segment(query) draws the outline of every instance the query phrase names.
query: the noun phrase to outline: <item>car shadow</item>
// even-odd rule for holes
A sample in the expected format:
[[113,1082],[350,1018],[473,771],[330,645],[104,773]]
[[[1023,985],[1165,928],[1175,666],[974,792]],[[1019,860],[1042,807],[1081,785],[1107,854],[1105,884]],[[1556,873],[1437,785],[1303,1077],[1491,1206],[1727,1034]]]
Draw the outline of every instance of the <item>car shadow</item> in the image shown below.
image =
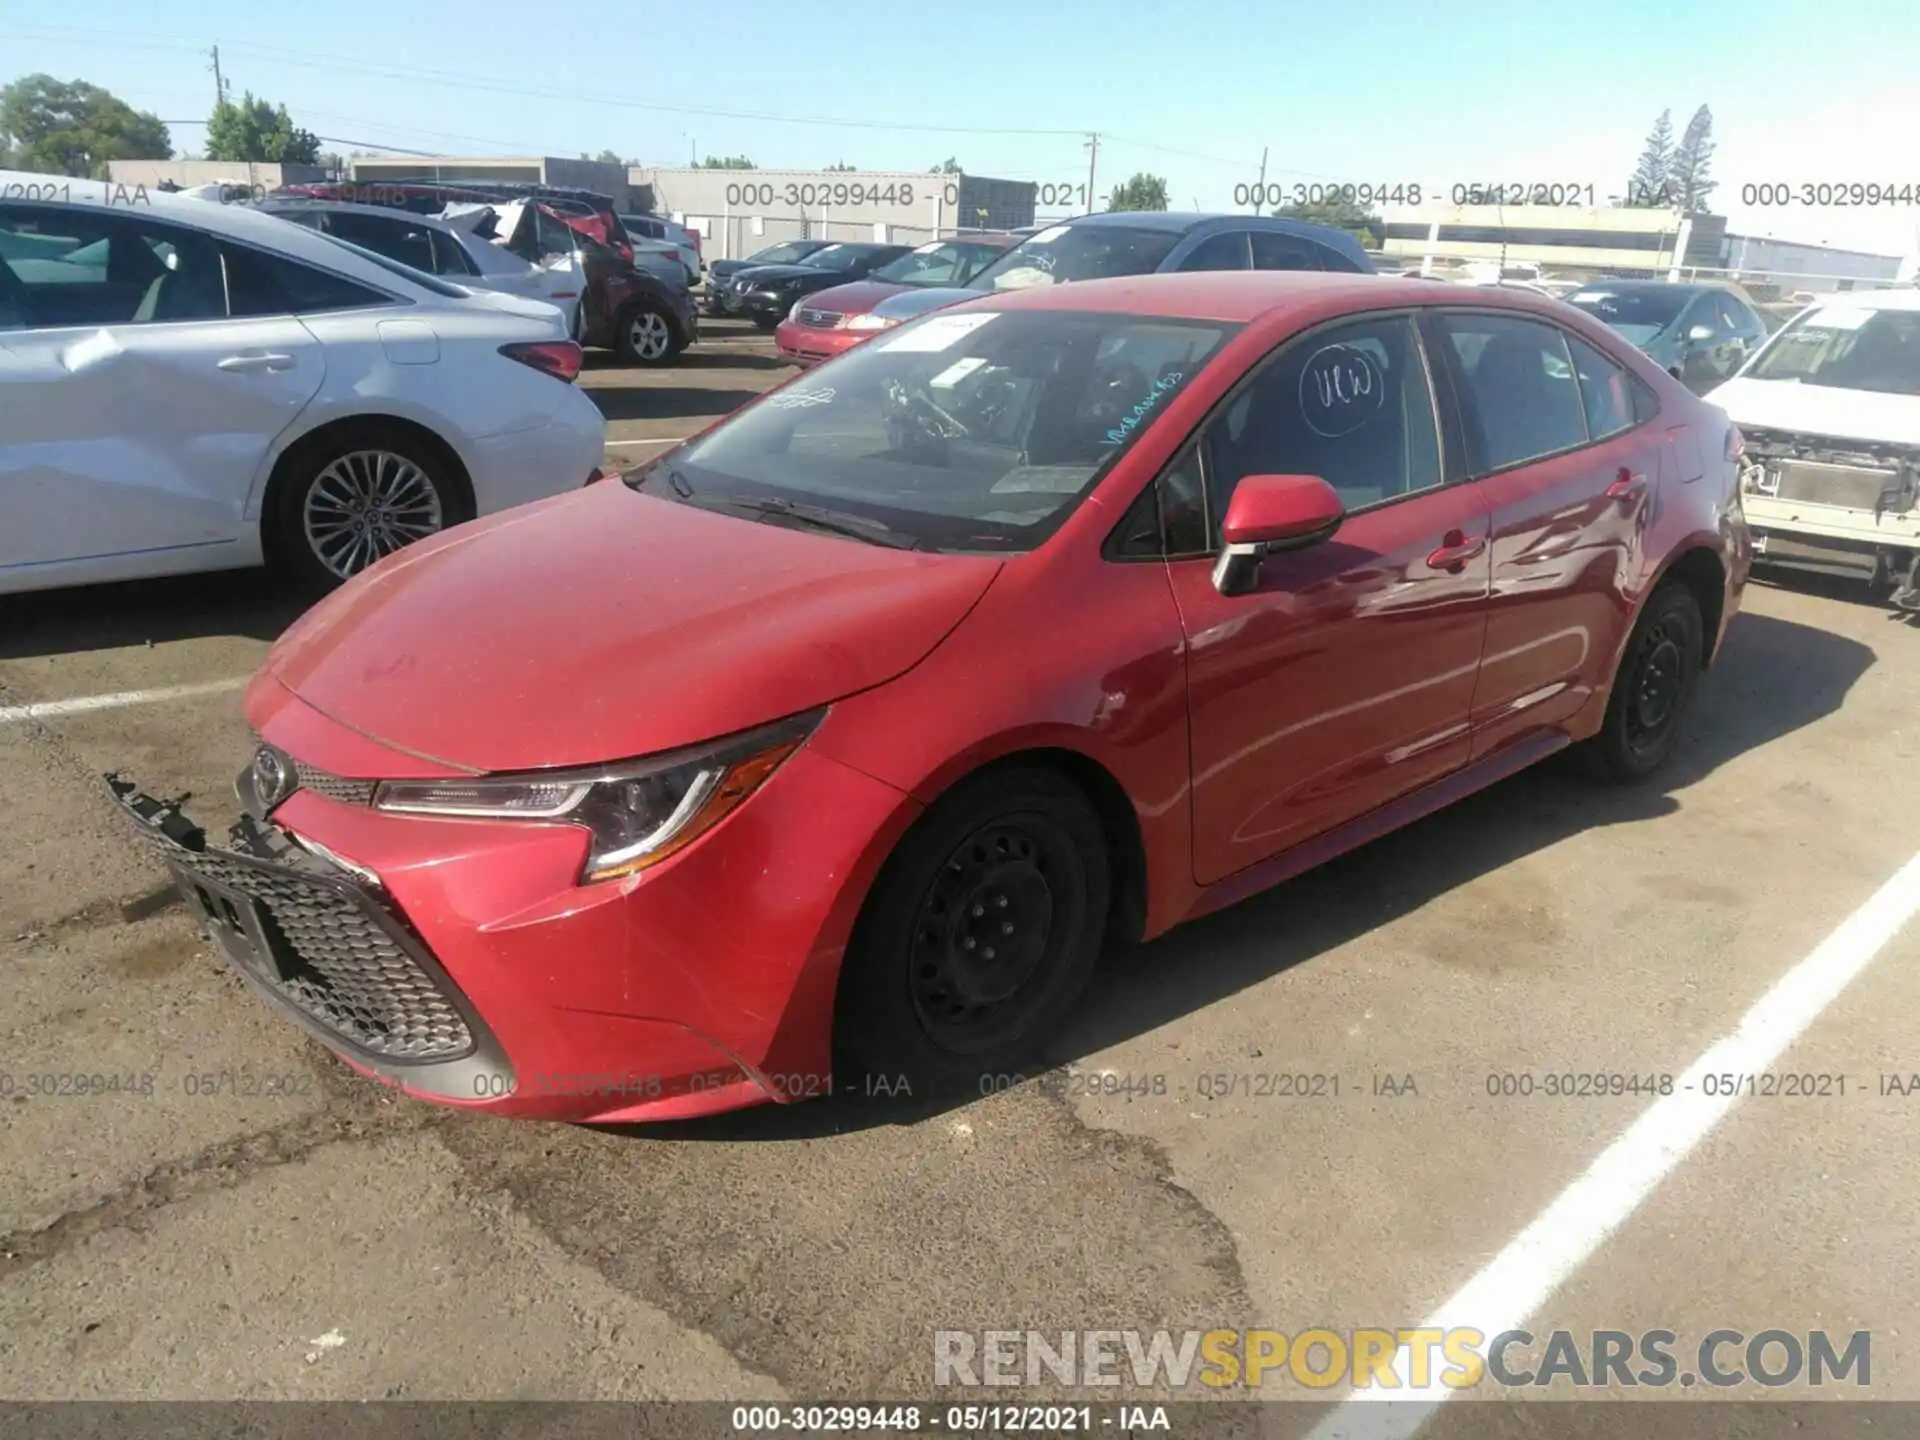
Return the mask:
[[1882,612],[1888,620],[1920,624],[1920,614],[1895,609],[1887,600],[1872,594],[1863,574],[1791,565],[1763,565],[1757,562],[1751,572],[1751,582],[1766,589],[1818,597]]
[[[1166,1024],[1285,972],[1407,914],[1470,881],[1585,831],[1677,814],[1686,790],[1728,762],[1780,739],[1836,711],[1877,657],[1869,646],[1812,626],[1747,612],[1731,625],[1722,655],[1699,687],[1686,735],[1669,765],[1649,784],[1613,788],[1587,778],[1573,756],[1560,756],[1244,902],[1183,926],[1146,945],[1111,952],[1081,1008],[1030,1073],[1053,1067],[1039,1083],[1065,1085],[1059,1068]],[[780,1141],[813,1138],[876,1125],[916,1123],[969,1104],[978,1094],[910,1098],[866,1091],[857,1081],[852,1092],[791,1106],[770,1106],[697,1120],[605,1128],[636,1137],[683,1140]]]
[[246,637],[269,642],[278,637],[312,602],[313,596],[300,594],[262,569],[256,568],[34,592],[0,599],[0,660],[78,653],[210,637]]
[[761,394],[761,390],[742,387],[633,386],[601,384],[583,387],[583,391],[599,408],[607,421],[657,420],[674,419],[703,420],[727,414]]

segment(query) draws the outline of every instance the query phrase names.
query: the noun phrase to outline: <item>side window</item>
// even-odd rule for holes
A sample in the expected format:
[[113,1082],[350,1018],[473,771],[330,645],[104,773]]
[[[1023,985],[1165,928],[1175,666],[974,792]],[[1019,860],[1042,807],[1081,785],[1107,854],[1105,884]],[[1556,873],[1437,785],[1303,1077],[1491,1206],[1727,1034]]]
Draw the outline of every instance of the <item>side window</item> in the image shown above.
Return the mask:
[[1264,270],[1318,270],[1322,268],[1317,252],[1319,247],[1290,235],[1269,231],[1253,231],[1252,236],[1253,268]]
[[1179,265],[1181,271],[1245,270],[1249,268],[1248,237],[1245,231],[1234,230],[1213,235],[1200,243]]
[[1635,424],[1644,423],[1653,419],[1659,412],[1658,398],[1653,390],[1637,377],[1630,376],[1631,401]]
[[1726,336],[1739,336],[1751,333],[1752,324],[1742,313],[1741,307],[1727,295],[1716,295],[1715,302],[1720,331]]
[[389,297],[354,282],[270,253],[229,245],[224,247],[232,316],[239,317],[311,313],[394,303]]
[[1490,314],[1443,313],[1438,319],[1459,377],[1470,473],[1480,475],[1586,444],[1584,408],[1563,332],[1547,323]]
[[153,223],[144,216],[98,211],[79,206],[51,208],[0,206],[0,263],[9,274],[0,278],[0,313],[19,312],[23,324],[45,328],[216,319],[228,314],[218,246],[200,232]]
[[426,228],[399,218],[392,220],[337,212],[329,217],[329,231],[341,238],[419,270],[434,273],[435,268],[431,242]]
[[1678,330],[1680,336],[1687,338],[1696,327],[1706,326],[1716,338],[1721,334],[1722,328],[1715,304],[1715,296],[1703,295],[1693,301],[1683,314]]
[[1625,370],[1592,346],[1575,336],[1566,335],[1565,339],[1572,356],[1590,437],[1599,440],[1631,428],[1636,422],[1630,377]]
[[1113,533],[1108,554],[1117,559],[1178,558],[1205,555],[1210,547],[1198,449],[1189,448],[1141,494]]
[[428,231],[435,261],[432,272],[440,275],[467,276],[480,274],[479,266],[455,238],[441,231]]
[[1216,526],[1240,480],[1251,474],[1314,474],[1329,482],[1351,511],[1441,485],[1442,475],[1431,393],[1414,324],[1407,316],[1392,316],[1338,324],[1289,343],[1209,425],[1204,435],[1210,508]]

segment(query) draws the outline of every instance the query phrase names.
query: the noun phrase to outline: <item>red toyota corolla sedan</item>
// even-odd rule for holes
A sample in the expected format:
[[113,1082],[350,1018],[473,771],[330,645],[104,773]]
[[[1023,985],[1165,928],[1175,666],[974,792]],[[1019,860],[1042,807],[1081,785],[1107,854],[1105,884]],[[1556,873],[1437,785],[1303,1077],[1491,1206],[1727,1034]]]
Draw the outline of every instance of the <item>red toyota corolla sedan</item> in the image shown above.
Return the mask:
[[782,358],[806,367],[833,357],[889,327],[890,322],[873,323],[872,311],[882,300],[912,288],[960,286],[1022,240],[1022,236],[998,232],[970,232],[946,240],[930,242],[872,272],[869,277],[806,296],[776,328],[776,345]]
[[263,995],[354,1065],[424,1098],[512,1115],[604,1121],[666,1118],[827,1093],[838,1071],[893,1094],[973,1093],[1029,1056],[1077,998],[1105,945],[1155,937],[1575,744],[1613,778],[1645,777],[1665,760],[1741,594],[1751,553],[1739,497],[1740,437],[1724,416],[1574,309],[1521,293],[1337,274],[1219,272],[1091,282],[983,298],[904,326],[774,391],[642,472],[453,529],[384,560],[311,611],[282,637],[243,702],[261,742],[238,786],[247,814],[219,848],[173,805],[111,780],[217,938]]

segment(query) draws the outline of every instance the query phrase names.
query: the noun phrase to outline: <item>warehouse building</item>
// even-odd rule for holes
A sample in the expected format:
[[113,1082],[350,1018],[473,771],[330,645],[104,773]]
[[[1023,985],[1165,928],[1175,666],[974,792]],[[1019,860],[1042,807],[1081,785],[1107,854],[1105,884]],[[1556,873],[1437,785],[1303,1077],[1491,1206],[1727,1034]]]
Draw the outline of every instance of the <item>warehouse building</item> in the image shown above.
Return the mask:
[[419,157],[385,156],[377,157],[355,157],[347,162],[352,181],[366,183],[429,180],[453,184],[463,180],[530,183],[592,191],[611,197],[617,209],[642,208],[629,191],[628,168],[622,164],[561,157]]
[[1382,207],[1382,252],[1409,266],[1440,274],[1500,271],[1512,276],[1535,273],[1574,279],[1640,275],[1679,279],[1724,277],[1737,279],[1760,299],[1782,298],[1796,291],[1826,292],[1894,283],[1903,271],[1900,257],[1729,234],[1725,216],[1652,208],[1553,206],[1428,206]]
[[626,173],[631,190],[649,195],[652,209],[700,232],[706,260],[740,258],[782,240],[800,238],[916,244],[964,230],[1001,230],[1034,223],[1036,183],[921,171],[904,172],[736,169],[636,166]]

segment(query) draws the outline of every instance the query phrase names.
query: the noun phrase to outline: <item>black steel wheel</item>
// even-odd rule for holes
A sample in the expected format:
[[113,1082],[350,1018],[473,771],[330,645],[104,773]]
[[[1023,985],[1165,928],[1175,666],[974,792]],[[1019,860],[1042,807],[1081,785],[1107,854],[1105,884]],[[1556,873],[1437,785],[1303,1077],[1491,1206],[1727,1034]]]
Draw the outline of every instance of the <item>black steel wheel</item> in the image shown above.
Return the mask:
[[904,1077],[914,1098],[971,1098],[1033,1053],[1085,987],[1105,934],[1110,888],[1108,848],[1098,815],[1077,785],[1052,771],[991,771],[957,786],[922,817],[883,868],[862,914],[842,972],[836,1015],[836,1043],[850,1070],[885,1079],[890,1094]]
[[1603,727],[1589,744],[1589,755],[1604,778],[1628,782],[1650,776],[1670,759],[1702,665],[1705,645],[1702,616],[1697,600],[1684,584],[1668,580],[1649,599],[1635,625],[1616,674]]

